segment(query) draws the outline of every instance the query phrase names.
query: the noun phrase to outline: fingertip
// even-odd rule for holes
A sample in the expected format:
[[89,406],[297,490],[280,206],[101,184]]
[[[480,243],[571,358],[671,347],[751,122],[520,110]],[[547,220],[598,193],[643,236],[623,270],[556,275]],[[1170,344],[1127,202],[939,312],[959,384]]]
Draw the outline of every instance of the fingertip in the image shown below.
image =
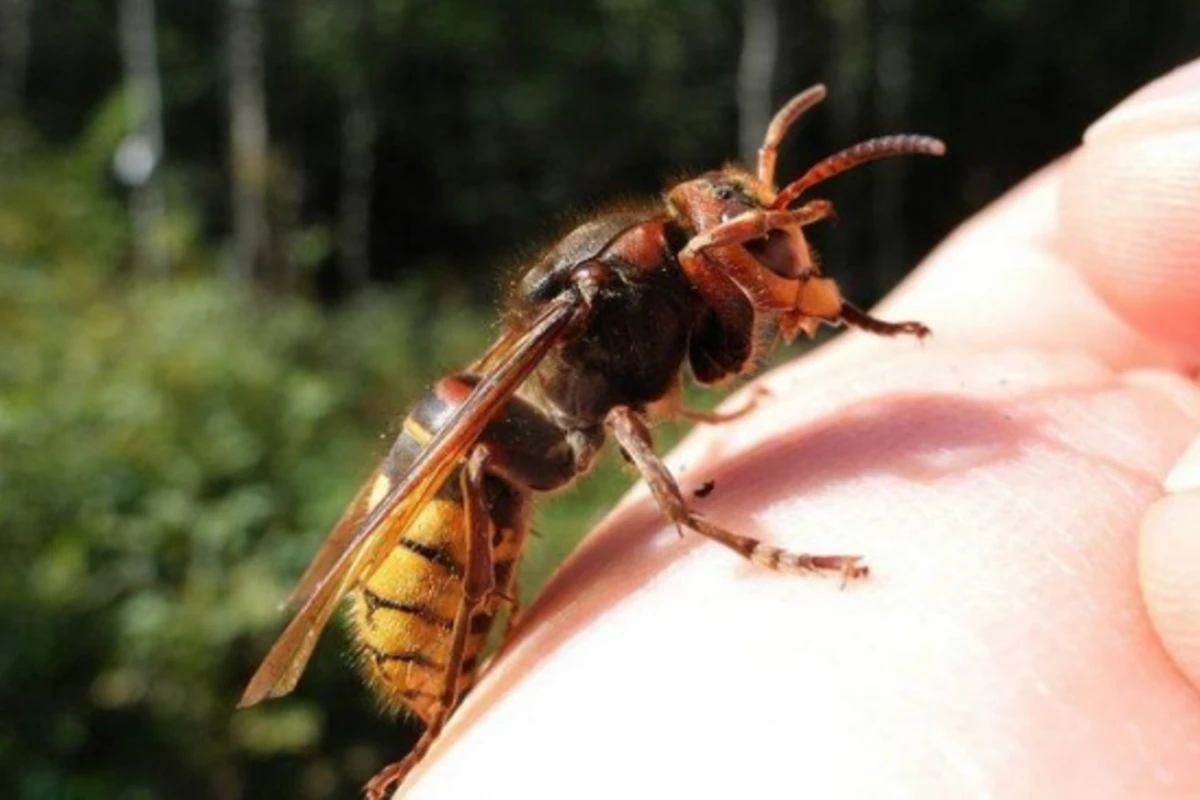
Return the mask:
[[1137,89],[1094,123],[1085,131],[1083,139],[1087,142],[1110,136],[1116,131],[1132,127],[1139,118],[1143,118],[1145,110],[1154,108],[1159,101],[1182,102],[1186,96],[1200,90],[1200,58],[1180,66]]
[[1200,248],[1200,138],[1200,61],[1196,61],[1143,88],[1092,126],[1086,134],[1084,144],[1066,165],[1060,207],[1064,246],[1086,280],[1111,309],[1142,333],[1190,358],[1200,357],[1200,275],[1194,266]]
[[1139,563],[1141,587],[1151,621],[1169,655],[1194,686],[1200,689],[1200,489],[1165,496],[1154,504],[1143,518],[1141,529]]

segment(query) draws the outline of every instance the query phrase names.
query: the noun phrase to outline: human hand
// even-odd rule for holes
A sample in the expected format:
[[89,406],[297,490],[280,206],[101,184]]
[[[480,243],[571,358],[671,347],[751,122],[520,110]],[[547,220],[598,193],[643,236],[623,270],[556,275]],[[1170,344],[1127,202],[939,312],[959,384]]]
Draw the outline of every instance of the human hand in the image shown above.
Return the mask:
[[527,613],[516,638],[466,702],[405,790],[413,798],[988,796],[1200,797],[1200,445],[1179,459],[1200,432],[1200,389],[1194,380],[1200,357],[1200,61],[1142,90],[1092,129],[1080,150],[1040,173],[956,232],[879,310],[886,319],[921,319],[935,330],[926,345],[851,334],[763,378],[773,396],[743,420],[696,431],[668,460],[686,491],[714,479],[712,496],[693,500],[699,511],[728,527],[798,550],[864,553],[872,576],[839,592],[836,580],[774,575],[697,536],[678,537],[641,486],[592,534]]

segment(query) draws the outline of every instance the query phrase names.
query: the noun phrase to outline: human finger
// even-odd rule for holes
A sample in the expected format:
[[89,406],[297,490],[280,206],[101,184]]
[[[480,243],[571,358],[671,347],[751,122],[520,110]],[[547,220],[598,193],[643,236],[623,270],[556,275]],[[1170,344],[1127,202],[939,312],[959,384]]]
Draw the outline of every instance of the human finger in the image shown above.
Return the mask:
[[1105,303],[1134,328],[1156,342],[1172,348],[1192,364],[1200,362],[1200,182],[1200,62],[1196,60],[1155,81],[1121,103],[1089,129],[1082,145],[1065,166],[1060,207],[1064,244],[1084,279]]

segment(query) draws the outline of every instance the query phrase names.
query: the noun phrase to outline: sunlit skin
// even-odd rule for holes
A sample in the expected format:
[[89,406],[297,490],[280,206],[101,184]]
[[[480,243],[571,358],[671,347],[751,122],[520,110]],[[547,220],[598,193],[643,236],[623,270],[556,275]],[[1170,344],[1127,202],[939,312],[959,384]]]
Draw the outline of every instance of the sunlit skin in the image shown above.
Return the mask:
[[1200,789],[1200,451],[1179,462],[1200,431],[1200,223],[1200,61],[1141,91],[1095,127],[1077,151],[1035,176],[956,232],[878,311],[882,316],[928,320],[936,334],[923,344],[879,341],[855,332],[762,378],[771,395],[751,415],[697,430],[668,460],[688,492],[715,482],[697,506],[706,516],[786,546],[865,554],[872,576],[839,592],[837,579],[800,580],[755,569],[723,549],[667,527],[642,487],[593,533],[533,606],[497,666],[473,692],[405,789],[412,798],[513,797],[783,797],[982,796],[1198,797]]

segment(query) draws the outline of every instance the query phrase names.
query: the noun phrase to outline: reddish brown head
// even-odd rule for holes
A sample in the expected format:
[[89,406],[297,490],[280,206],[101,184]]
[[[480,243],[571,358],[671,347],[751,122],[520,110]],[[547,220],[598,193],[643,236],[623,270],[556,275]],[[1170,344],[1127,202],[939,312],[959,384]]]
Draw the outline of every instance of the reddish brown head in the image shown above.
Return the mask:
[[[776,198],[775,187],[764,183],[746,169],[731,164],[722,170],[706,173],[673,187],[667,193],[666,202],[671,215],[694,236],[699,236],[739,219],[749,219],[770,210]],[[775,225],[763,223],[754,227],[755,236],[738,243],[768,270],[781,278],[794,279],[805,277],[812,273],[812,261],[808,245],[800,226],[794,221],[779,219]]]
[[673,219],[693,237],[680,254],[684,268],[693,278],[705,270],[694,262],[699,257],[737,284],[759,310],[781,316],[786,332],[813,331],[818,321],[835,321],[841,310],[841,299],[832,280],[815,280],[819,275],[802,227],[833,215],[831,203],[816,199],[793,209],[794,202],[810,187],[861,164],[888,156],[916,154],[942,155],[946,146],[935,138],[913,135],[886,136],[862,142],[819,162],[798,179],[779,189],[773,184],[778,146],[796,119],[825,97],[825,88],[819,84],[794,97],[773,117],[760,150],[756,174],[740,166],[730,166],[672,186],[666,194],[666,205]]

